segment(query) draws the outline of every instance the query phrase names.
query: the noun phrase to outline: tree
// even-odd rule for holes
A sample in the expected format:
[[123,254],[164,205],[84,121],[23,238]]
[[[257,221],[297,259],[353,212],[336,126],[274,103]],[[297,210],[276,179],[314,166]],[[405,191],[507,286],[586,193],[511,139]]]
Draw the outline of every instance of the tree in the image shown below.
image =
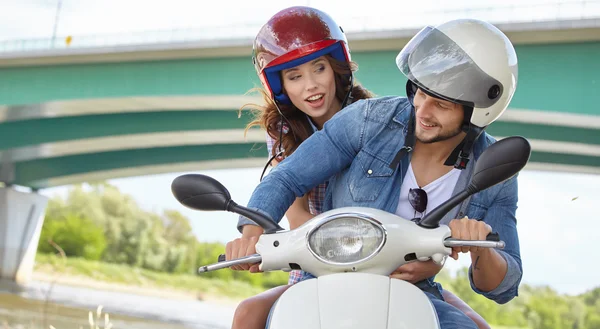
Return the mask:
[[43,227],[38,248],[39,252],[52,253],[57,251],[54,248],[48,241],[52,241],[61,247],[67,256],[80,257],[92,260],[96,260],[100,259],[106,247],[106,241],[104,235],[104,230],[90,220],[77,214],[64,214],[57,218],[46,218],[46,222]]

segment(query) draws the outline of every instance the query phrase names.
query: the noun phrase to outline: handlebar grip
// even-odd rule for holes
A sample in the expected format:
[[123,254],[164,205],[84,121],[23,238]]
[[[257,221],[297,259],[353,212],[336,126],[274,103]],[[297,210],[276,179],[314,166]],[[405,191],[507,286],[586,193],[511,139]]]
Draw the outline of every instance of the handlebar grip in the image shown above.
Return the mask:
[[487,241],[494,241],[498,242],[500,241],[500,237],[498,233],[496,232],[492,232],[488,234],[486,238]]
[[222,262],[226,260],[226,255],[224,254],[220,254],[218,257],[218,262]]

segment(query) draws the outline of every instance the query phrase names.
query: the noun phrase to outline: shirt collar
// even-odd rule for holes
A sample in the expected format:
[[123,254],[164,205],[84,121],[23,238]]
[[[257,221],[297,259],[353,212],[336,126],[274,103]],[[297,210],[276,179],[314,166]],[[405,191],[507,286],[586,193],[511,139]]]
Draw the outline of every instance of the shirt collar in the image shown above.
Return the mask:
[[317,127],[314,124],[311,119],[307,114],[306,116],[308,121],[313,130],[313,132],[314,132],[318,131]]

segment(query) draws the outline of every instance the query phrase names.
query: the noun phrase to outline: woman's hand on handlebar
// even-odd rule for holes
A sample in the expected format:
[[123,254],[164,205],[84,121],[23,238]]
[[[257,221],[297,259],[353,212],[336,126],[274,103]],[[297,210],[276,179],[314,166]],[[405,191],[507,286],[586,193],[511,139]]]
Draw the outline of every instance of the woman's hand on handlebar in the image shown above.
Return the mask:
[[[256,253],[255,247],[259,237],[263,232],[261,227],[253,225],[245,225],[243,229],[243,233],[241,238],[234,239],[226,244],[226,261],[251,255]],[[233,270],[248,270],[252,273],[259,272],[259,264],[240,264],[229,267]]]

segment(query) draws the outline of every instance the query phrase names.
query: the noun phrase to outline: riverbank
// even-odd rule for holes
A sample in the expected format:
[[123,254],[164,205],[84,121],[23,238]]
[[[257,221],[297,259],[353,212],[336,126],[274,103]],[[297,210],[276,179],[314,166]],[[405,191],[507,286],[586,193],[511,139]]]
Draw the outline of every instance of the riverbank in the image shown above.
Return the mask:
[[[154,320],[143,317],[128,316],[117,312],[106,313],[102,307],[77,307],[29,298],[3,291],[0,284],[0,328],[5,329],[48,329],[53,327],[57,329],[80,328],[90,328],[89,312],[93,314],[94,329],[124,328],[131,329],[190,329],[190,327],[173,321],[169,322]],[[97,315],[100,310],[100,316]]]
[[108,291],[120,292],[172,299],[208,301],[214,303],[230,305],[236,305],[242,300],[266,289],[253,286],[245,282],[206,278],[194,275],[162,273],[120,264],[113,264],[74,258],[63,259],[57,256],[38,253],[32,279],[36,281]]

